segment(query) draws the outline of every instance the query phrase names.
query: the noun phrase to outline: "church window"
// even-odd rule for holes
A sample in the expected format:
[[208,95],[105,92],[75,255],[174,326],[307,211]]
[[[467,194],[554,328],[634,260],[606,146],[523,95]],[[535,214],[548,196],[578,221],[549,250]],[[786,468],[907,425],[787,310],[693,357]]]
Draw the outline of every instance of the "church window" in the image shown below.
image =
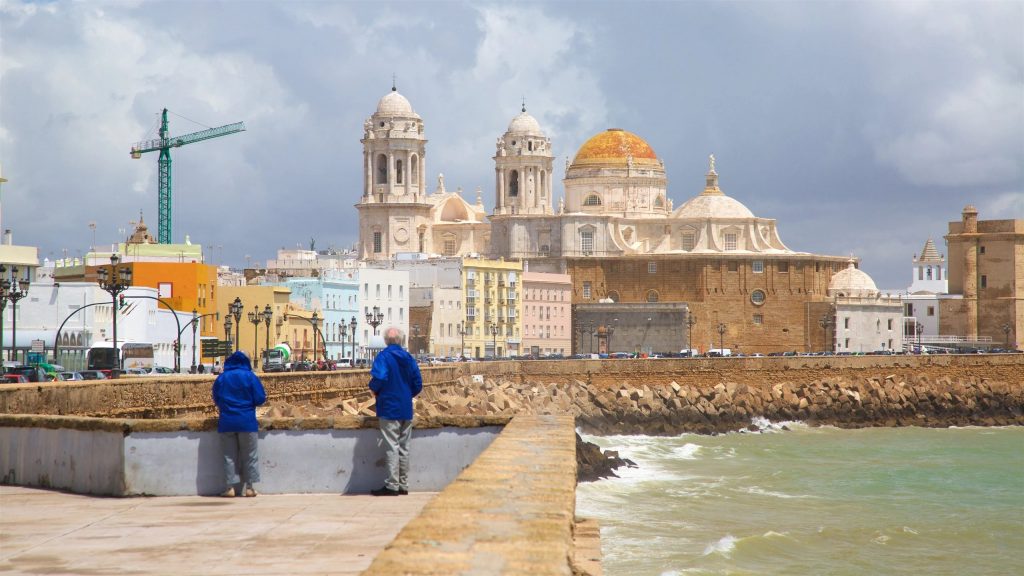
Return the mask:
[[756,290],[751,293],[750,299],[753,304],[760,306],[765,302],[766,297],[765,293],[761,290]]
[[591,299],[592,288],[590,282],[583,282],[583,298],[587,299]]
[[533,151],[533,143],[532,141],[528,141],[528,151]]
[[403,184],[403,161],[400,159],[395,159],[396,183],[399,184]]
[[654,203],[654,207],[660,209],[664,207],[664,198],[660,195],[655,198]]
[[688,232],[682,235],[682,243],[681,248],[685,251],[693,251],[695,244],[695,237],[693,233]]
[[893,321],[892,319],[888,319],[887,322],[887,329],[891,331],[893,328]]
[[753,260],[752,263],[752,273],[763,273],[764,269],[764,262],[761,260]]
[[379,231],[375,231],[373,234],[373,253],[382,253],[382,233]]
[[519,175],[518,171],[513,170],[510,174],[509,179],[509,196],[514,197],[518,196],[519,190]]
[[731,272],[737,272],[738,270],[738,261],[732,260],[728,262],[728,271]]
[[753,317],[753,324],[758,325],[762,325],[763,323],[763,315],[761,314],[754,314]]
[[724,249],[728,251],[733,251],[737,249],[737,238],[736,234],[732,233],[728,233],[724,235]]
[[454,256],[456,253],[456,239],[452,238],[445,238],[443,242],[443,252],[445,256]]
[[581,230],[580,248],[584,255],[588,255],[593,253],[594,245],[594,234],[592,230]]
[[844,318],[844,329],[849,329],[850,325],[850,320],[847,316],[847,318]]
[[587,197],[584,202],[583,206],[599,206],[602,204],[599,195],[593,194]]
[[651,274],[656,274],[657,272],[657,262],[651,261],[649,262],[648,263],[648,273]]
[[789,262],[782,261],[777,263],[779,273],[788,273],[789,271]]
[[648,290],[646,296],[646,301],[649,303],[655,303],[659,301],[659,293],[655,290]]
[[377,173],[376,184],[386,184],[388,181],[388,163],[386,155],[380,154],[377,159]]
[[933,272],[932,273],[932,269],[929,265],[929,267],[927,267],[926,274],[927,280],[932,280]]
[[981,275],[980,280],[980,288],[987,288],[987,276],[985,275]]

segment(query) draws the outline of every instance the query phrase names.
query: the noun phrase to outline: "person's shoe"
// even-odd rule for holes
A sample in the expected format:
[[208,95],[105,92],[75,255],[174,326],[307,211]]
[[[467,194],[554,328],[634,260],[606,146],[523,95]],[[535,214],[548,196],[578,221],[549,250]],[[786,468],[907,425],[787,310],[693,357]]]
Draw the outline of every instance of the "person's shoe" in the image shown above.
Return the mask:
[[258,495],[257,491],[251,486],[249,486],[245,488],[245,492],[244,493],[246,497],[254,497]]
[[235,492],[234,487],[230,487],[219,495],[222,497],[228,498],[235,497]]
[[371,495],[376,496],[398,496],[400,493],[400,491],[391,489],[386,486],[378,489],[371,490]]
[[408,495],[409,493],[409,491],[408,490],[404,488],[400,488],[398,491],[398,494],[401,495]]

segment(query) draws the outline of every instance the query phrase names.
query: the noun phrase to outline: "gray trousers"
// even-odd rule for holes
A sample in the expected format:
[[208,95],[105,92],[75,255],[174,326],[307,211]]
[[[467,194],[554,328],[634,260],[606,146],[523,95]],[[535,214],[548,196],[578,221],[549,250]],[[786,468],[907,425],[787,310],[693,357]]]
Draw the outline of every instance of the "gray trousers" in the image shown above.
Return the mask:
[[260,476],[258,461],[258,432],[224,432],[219,434],[221,442],[225,475],[226,486],[230,488],[242,483],[249,484],[259,482]]
[[388,476],[384,485],[391,490],[408,489],[409,451],[409,447],[413,425],[411,420],[396,420],[380,419],[380,428],[386,453],[386,463]]

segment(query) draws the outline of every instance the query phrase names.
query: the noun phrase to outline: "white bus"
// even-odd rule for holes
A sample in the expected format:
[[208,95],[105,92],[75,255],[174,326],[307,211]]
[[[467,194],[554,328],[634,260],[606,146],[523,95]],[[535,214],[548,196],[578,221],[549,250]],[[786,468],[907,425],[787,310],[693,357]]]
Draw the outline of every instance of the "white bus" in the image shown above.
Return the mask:
[[[154,349],[152,343],[126,342],[119,342],[118,347],[121,352],[121,368],[126,370],[132,368],[152,368],[154,364]],[[117,368],[112,342],[104,341],[93,344],[88,351],[87,360],[87,366],[89,370],[96,370],[109,371]]]

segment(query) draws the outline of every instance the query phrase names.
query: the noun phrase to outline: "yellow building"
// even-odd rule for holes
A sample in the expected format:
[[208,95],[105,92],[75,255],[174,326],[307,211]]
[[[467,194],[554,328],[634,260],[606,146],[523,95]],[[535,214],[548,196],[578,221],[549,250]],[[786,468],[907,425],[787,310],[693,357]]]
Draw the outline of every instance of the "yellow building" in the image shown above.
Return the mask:
[[465,289],[465,347],[466,353],[474,357],[504,357],[520,354],[522,333],[521,284],[522,262],[465,257],[462,261],[463,285]]
[[[285,287],[251,285],[247,286],[220,286],[216,309],[220,316],[220,326],[217,334],[218,338],[236,341],[234,349],[243,351],[254,360],[254,367],[258,367],[263,350],[275,347],[278,343],[287,342],[293,351],[293,356],[301,356],[302,347],[311,348],[312,336],[312,323],[302,320],[309,317],[309,312],[296,313],[289,302],[291,290]],[[227,321],[236,298],[241,304],[241,310],[237,319],[233,314],[229,324]],[[268,324],[263,314],[268,305],[272,313]],[[230,332],[225,329],[230,323]]]

